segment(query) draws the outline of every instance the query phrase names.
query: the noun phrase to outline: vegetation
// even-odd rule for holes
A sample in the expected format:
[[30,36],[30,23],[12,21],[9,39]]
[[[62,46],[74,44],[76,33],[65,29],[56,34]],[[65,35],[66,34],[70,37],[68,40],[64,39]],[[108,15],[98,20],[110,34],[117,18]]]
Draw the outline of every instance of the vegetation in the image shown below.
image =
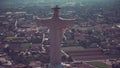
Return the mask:
[[106,64],[101,62],[89,62],[87,63],[95,67],[100,68],[109,68],[109,65]]
[[11,40],[20,39],[24,39],[26,37],[6,37],[6,40]]
[[25,43],[20,46],[22,47],[20,48],[25,49],[29,48],[33,45],[29,43]]
[[84,50],[84,48],[80,46],[72,46],[70,47],[62,47],[61,49],[65,51],[73,51],[80,50]]

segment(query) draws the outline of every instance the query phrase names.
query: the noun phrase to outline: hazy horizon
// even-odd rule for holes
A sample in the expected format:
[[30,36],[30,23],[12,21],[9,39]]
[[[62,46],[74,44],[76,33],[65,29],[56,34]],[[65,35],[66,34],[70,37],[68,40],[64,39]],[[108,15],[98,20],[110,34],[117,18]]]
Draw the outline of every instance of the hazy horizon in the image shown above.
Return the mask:
[[26,2],[30,3],[35,2],[33,3],[37,2],[35,3],[42,2],[49,2],[47,3],[52,2],[105,2],[118,1],[116,0],[0,0],[1,4],[3,1],[3,3],[8,2],[19,2],[17,3],[22,2],[24,2],[22,3]]
[[103,6],[107,5],[110,6],[117,3],[118,5],[119,1],[120,0],[0,0],[0,8],[9,7],[13,6],[11,7],[23,6],[23,5],[27,6],[31,6],[35,5],[33,6],[38,5],[36,6],[40,5],[38,6],[43,5],[47,5],[51,6],[52,4],[52,6],[57,5],[61,5],[59,6],[63,5],[61,6],[65,5],[66,7],[66,5],[70,6],[78,4],[84,5],[83,4],[85,5],[86,4],[90,5],[88,4],[95,5],[93,4],[98,5],[105,5]]

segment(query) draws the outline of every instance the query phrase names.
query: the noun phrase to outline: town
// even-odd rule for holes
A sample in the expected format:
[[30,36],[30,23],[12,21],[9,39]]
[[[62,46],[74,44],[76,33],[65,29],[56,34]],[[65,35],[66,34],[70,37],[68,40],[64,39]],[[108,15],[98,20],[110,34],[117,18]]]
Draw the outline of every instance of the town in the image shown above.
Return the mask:
[[[63,30],[63,34],[61,44],[61,53],[62,57],[61,58],[62,62],[65,67],[66,68],[96,68],[97,63],[102,64],[107,67],[103,67],[103,68],[120,68],[120,16],[120,9],[119,3],[115,2],[115,3],[108,4],[100,3],[95,3],[97,4],[82,2],[78,3],[74,3],[74,4],[70,2],[59,6],[61,8],[60,11],[60,17],[64,18],[65,19],[72,19],[77,18],[77,20],[74,24],[73,26],[67,27]],[[50,6],[50,4],[40,3],[36,5],[28,6],[25,4],[18,6],[11,7],[9,6],[1,7],[0,10],[0,68],[48,68],[48,67],[50,60],[50,53],[49,55],[50,49],[50,39],[49,34],[50,36],[50,30],[48,27],[40,26],[37,23],[37,19],[44,19],[52,17],[54,13],[53,13],[52,9],[55,5],[54,6]],[[102,67],[98,67],[98,68],[102,68]]]

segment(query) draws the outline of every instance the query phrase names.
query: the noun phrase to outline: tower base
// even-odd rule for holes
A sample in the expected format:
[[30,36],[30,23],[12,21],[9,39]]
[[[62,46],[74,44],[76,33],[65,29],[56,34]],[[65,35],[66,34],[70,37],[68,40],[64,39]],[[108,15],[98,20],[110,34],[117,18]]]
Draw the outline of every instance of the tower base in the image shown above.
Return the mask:
[[49,63],[48,68],[66,68],[61,64],[50,64]]

